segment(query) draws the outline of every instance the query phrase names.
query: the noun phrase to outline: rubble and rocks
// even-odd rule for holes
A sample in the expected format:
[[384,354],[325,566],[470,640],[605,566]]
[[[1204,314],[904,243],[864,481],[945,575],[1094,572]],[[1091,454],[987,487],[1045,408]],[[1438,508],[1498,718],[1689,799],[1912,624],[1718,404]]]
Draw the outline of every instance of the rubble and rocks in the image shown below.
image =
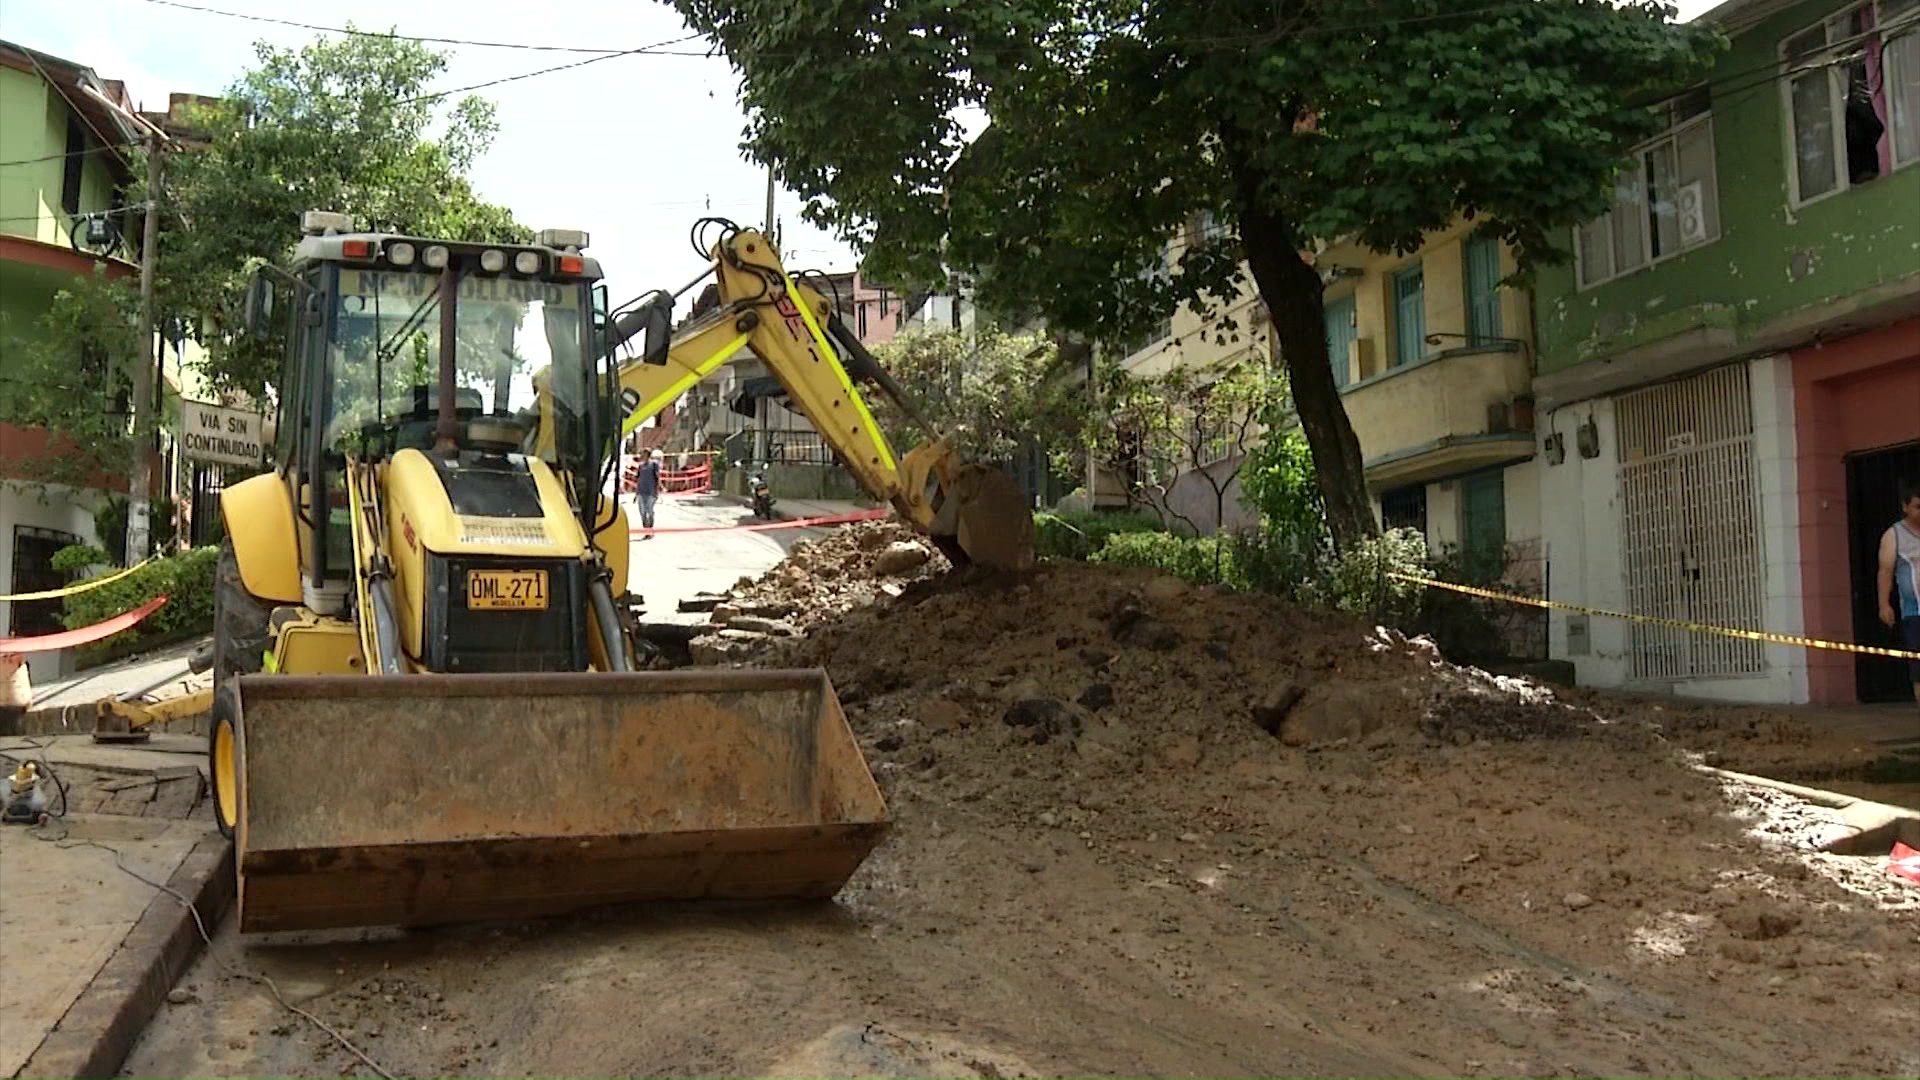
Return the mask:
[[951,568],[947,560],[927,541],[899,522],[873,521],[844,526],[820,538],[798,543],[781,563],[757,578],[743,578],[708,607],[710,631],[693,639],[689,650],[694,664],[742,664],[762,654],[770,640],[802,636],[810,626],[858,607],[902,595],[910,585],[943,575]]

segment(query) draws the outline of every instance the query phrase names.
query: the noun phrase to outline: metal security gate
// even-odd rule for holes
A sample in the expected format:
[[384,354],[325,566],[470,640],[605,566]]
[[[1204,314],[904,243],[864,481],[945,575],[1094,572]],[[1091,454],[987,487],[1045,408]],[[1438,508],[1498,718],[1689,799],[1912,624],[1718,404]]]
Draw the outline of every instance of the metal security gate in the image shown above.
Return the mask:
[[219,464],[195,463],[192,468],[191,507],[189,542],[191,546],[200,546],[214,542],[220,530],[220,500],[224,485],[224,468]]
[[[1733,364],[1681,381],[1630,393],[1616,399],[1623,563],[1630,612],[1726,627],[1762,630],[1764,564],[1752,436],[1753,428],[1748,368]],[[1757,642],[1644,623],[1630,623],[1631,671],[1636,680],[1757,674],[1765,671],[1763,646]]]

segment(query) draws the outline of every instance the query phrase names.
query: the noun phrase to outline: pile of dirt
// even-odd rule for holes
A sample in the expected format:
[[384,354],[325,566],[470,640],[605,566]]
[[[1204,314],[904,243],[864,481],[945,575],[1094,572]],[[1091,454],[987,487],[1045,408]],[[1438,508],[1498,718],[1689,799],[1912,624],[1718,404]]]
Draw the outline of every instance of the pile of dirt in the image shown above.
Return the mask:
[[758,578],[744,578],[715,603],[709,620],[714,629],[690,641],[694,663],[709,664],[743,662],[760,655],[777,640],[799,636],[815,625],[858,607],[901,595],[908,585],[946,575],[951,565],[930,543],[903,524],[889,520],[857,523],[795,546],[783,561]]
[[[1083,853],[1127,887],[1221,892],[1271,930],[1299,912],[1303,875],[1346,882],[1318,901],[1356,921],[1397,905],[1444,935],[1484,935],[1526,955],[1554,955],[1587,995],[1614,977],[1705,1001],[1735,996],[1755,1038],[1786,1018],[1847,1027],[1850,1002],[1904,999],[1903,1022],[1920,1021],[1920,966],[1910,958],[1920,907],[1875,864],[1760,843],[1750,815],[1761,800],[1693,767],[1681,737],[1728,726],[1674,715],[1644,701],[1569,693],[1446,663],[1429,643],[1350,619],[1299,610],[1273,598],[1201,588],[1150,572],[1061,563],[1021,578],[933,577],[765,649],[761,664],[825,666],[899,819],[972,817],[975,830],[1037,837],[1042,851]],[[1564,1012],[1566,989],[1522,983],[1498,965],[1472,987],[1526,1016]],[[1868,1072],[1912,1067],[1883,1039],[1836,1057]],[[1422,1009],[1396,997],[1380,1018],[1418,1045]],[[1044,875],[1055,862],[1043,854],[1008,870]],[[1753,742],[1792,741],[1774,725],[1758,723]],[[1362,973],[1342,993],[1374,988]]]
[[[326,947],[245,949],[227,932],[215,949],[265,968],[315,1014],[347,1023],[395,1075],[900,1076],[1920,1076],[1920,906],[1901,904],[1881,859],[1816,855],[1792,846],[1827,829],[1800,804],[1699,770],[1688,759],[1709,744],[1735,744],[1730,766],[1822,750],[1782,724],[1504,679],[1446,663],[1426,643],[1261,597],[1196,588],[1146,572],[1063,563],[1014,578],[942,573],[936,556],[896,577],[878,565],[901,531],[875,525],[837,535],[720,602],[773,606],[791,629],[753,639],[757,664],[825,666],[889,804],[890,832],[832,904],[768,910],[656,905],[538,923],[332,940]],[[324,1034],[281,1021],[264,991],[169,1012],[128,1066],[128,1075],[355,1075]],[[609,995],[644,996],[648,1006],[607,1023]]]

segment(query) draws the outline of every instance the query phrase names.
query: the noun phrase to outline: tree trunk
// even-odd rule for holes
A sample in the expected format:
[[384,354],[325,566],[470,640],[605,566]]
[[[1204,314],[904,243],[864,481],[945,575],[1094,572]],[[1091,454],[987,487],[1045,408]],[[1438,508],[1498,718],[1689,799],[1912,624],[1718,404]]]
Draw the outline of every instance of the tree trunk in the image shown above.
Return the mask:
[[1243,186],[1240,210],[1241,236],[1255,283],[1270,315],[1288,373],[1293,398],[1314,463],[1334,542],[1340,551],[1379,533],[1366,492],[1362,454],[1331,371],[1323,314],[1322,285],[1318,272],[1302,259],[1293,231],[1285,222],[1259,209],[1256,193]]

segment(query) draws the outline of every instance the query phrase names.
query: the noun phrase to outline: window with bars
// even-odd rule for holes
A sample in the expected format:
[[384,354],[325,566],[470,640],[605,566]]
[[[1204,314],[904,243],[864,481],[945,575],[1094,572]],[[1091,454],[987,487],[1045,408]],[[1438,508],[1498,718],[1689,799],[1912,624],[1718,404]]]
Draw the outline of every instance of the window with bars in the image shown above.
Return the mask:
[[1395,316],[1393,365],[1397,367],[1416,363],[1424,357],[1426,328],[1423,266],[1418,262],[1392,276],[1392,286]]
[[1423,484],[1384,491],[1380,498],[1383,529],[1388,530],[1403,528],[1413,529],[1425,535],[1427,528],[1427,488]]
[[1701,87],[1672,99],[1661,107],[1668,124],[1667,132],[1636,150],[1616,178],[1613,207],[1601,217],[1576,229],[1576,258],[1580,287],[1597,285],[1712,242],[1718,237],[1717,183],[1714,162],[1714,139],[1709,89]]
[[1788,172],[1795,204],[1804,203],[1871,181],[1920,158],[1920,0],[1872,0],[1851,7],[1784,40],[1780,50],[1787,74],[1782,87],[1792,158]]
[[1485,345],[1503,336],[1500,289],[1501,275],[1501,254],[1499,241],[1489,234],[1477,232],[1467,238],[1464,248],[1467,299],[1468,337],[1470,345]]

